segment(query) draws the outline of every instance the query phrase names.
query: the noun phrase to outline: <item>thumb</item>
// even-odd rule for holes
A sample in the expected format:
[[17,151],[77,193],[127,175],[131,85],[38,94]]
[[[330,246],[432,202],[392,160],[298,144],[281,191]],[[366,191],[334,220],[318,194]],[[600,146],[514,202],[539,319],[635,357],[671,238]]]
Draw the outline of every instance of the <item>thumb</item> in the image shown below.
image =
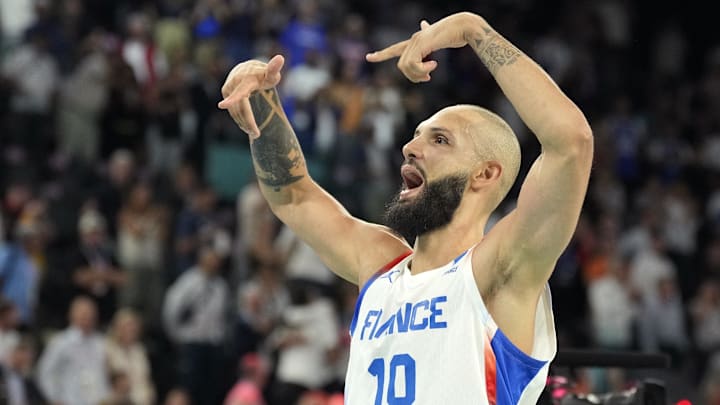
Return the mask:
[[423,30],[429,27],[431,25],[426,21],[428,20],[422,20],[420,23],[420,29]]

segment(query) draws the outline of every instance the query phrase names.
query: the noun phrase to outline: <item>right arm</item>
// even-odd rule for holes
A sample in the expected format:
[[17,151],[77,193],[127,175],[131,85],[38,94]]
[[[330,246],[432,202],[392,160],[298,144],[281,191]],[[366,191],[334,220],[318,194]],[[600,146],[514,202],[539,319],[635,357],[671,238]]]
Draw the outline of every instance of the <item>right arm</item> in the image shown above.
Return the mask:
[[288,226],[317,253],[326,265],[339,276],[355,284],[362,285],[376,270],[409,249],[408,245],[387,228],[354,218],[345,208],[310,178],[302,152],[294,132],[282,108],[275,86],[279,81],[283,59],[276,56],[268,64],[252,61],[237,65],[230,74],[223,89],[224,98],[219,107],[227,109],[241,128],[250,134],[253,162],[261,190],[275,215]]

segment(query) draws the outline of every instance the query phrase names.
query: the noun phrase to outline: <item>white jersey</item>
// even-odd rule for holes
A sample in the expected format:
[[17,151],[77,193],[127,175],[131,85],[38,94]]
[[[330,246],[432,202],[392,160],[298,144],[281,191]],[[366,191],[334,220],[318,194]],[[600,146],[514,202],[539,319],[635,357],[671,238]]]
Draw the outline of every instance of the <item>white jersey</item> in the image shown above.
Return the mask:
[[542,294],[537,306],[532,356],[522,353],[498,328],[484,304],[475,282],[470,249],[445,266],[415,275],[407,268],[412,255],[401,256],[373,276],[360,291],[350,328],[351,340],[350,357],[346,379],[345,405],[483,405],[536,404],[545,386],[549,365],[556,352],[556,339],[549,287]]

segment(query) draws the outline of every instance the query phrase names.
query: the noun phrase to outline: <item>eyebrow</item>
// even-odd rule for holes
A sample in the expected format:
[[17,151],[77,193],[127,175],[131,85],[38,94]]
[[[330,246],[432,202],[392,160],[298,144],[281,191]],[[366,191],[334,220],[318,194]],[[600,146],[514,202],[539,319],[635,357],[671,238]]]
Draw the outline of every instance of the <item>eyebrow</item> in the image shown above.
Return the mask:
[[[434,126],[429,128],[430,133],[431,132],[441,132],[451,136],[454,136],[452,132],[448,129],[444,127],[440,127]],[[420,132],[420,128],[418,128],[414,133],[414,137],[418,136]]]

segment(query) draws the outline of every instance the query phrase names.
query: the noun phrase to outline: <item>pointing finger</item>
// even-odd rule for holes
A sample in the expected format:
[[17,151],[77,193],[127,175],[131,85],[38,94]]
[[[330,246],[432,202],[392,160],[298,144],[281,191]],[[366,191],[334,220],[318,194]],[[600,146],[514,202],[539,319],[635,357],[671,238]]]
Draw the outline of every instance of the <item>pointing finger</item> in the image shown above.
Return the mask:
[[271,58],[267,65],[266,77],[273,77],[279,73],[283,66],[285,61],[283,56],[278,54]]
[[257,79],[250,77],[240,83],[233,91],[230,95],[222,100],[217,106],[223,109],[227,109],[231,105],[235,103],[244,98],[248,98],[253,91],[258,90],[258,86]]
[[406,47],[410,40],[406,40],[390,46],[382,50],[367,54],[365,59],[370,62],[380,62],[385,61],[389,59],[401,56]]
[[240,128],[249,135],[252,140],[258,137],[260,133],[255,122],[254,115],[252,112],[251,106],[249,100],[247,99],[241,99],[239,102],[233,103],[227,106],[227,110],[233,119]]

